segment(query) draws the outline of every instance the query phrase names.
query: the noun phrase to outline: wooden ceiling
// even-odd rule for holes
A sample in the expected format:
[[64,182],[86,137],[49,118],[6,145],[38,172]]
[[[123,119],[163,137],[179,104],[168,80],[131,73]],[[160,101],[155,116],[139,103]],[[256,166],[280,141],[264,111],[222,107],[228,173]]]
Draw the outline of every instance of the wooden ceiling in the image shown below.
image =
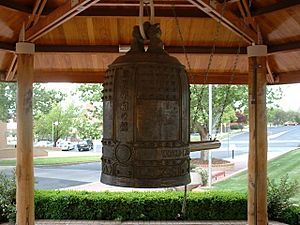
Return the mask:
[[[216,83],[223,84],[227,83],[242,84],[247,84],[248,62],[245,48],[252,43],[258,43],[259,36],[268,47],[268,82],[271,84],[300,83],[300,0],[227,0],[224,8],[223,0],[154,0],[156,17],[155,22],[160,23],[162,31],[162,40],[166,50],[187,66],[191,83],[203,83],[212,49],[215,44],[215,50],[208,76],[207,83]],[[4,0],[0,0],[0,78],[4,81],[13,81],[17,75],[16,65],[15,47],[23,22],[26,26],[26,41],[36,42],[35,66],[35,82],[102,82],[108,65],[112,63],[116,57],[120,56],[119,47],[126,47],[130,46],[132,27],[138,23],[139,0]],[[146,6],[144,14],[148,15],[150,7]],[[233,72],[235,61],[237,65]],[[148,20],[147,16],[143,19]]]

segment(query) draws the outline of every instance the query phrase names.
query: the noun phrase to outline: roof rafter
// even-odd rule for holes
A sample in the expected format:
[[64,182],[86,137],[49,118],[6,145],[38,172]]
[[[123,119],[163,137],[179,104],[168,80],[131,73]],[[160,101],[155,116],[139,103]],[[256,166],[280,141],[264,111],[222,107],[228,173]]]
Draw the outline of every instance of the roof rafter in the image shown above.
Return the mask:
[[300,72],[299,70],[297,71],[286,72],[275,74],[277,75],[278,83],[282,84],[299,83],[300,83]]
[[299,51],[300,49],[300,41],[295,41],[297,42],[291,42],[283,44],[277,45],[272,45],[268,46],[268,53],[271,54],[283,53]]
[[[101,4],[94,5],[78,14],[75,16],[96,16],[94,17],[101,16],[138,16],[139,4],[124,4],[121,10],[118,4],[114,4],[101,3]],[[198,17],[205,18],[209,17],[207,14],[199,10],[195,6],[188,4],[184,5],[176,5],[174,6],[176,13],[178,17]],[[0,7],[2,6],[19,12],[31,14],[32,9],[24,5],[18,4],[13,4],[9,1],[0,0]],[[157,17],[174,17],[173,13],[171,9],[172,5],[155,5],[155,13]],[[46,16],[55,9],[44,9],[41,15]],[[145,9],[144,15],[146,15],[146,9]]]
[[[34,82],[61,82],[84,83],[103,83],[105,75],[105,71],[64,71],[66,70],[61,71],[57,70],[51,71],[38,71],[38,70],[34,72]],[[218,81],[219,84],[226,84],[231,78],[232,72],[211,72],[208,77],[206,83],[215,83]],[[195,84],[200,84],[205,83],[205,71],[195,71],[190,73],[190,80]],[[246,84],[248,80],[248,73],[237,73],[231,84]]]
[[12,52],[16,51],[15,50],[15,45],[10,43],[2,42],[0,42],[0,50]]
[[[65,22],[69,20],[94,4],[100,0],[82,0],[72,1],[70,0],[43,18],[41,18],[39,22],[31,28],[27,30],[25,35],[27,41],[34,41],[59,26]],[[73,4],[76,3],[77,1],[77,4]]]
[[[88,53],[92,52],[105,53],[114,53],[119,52],[119,45],[42,45],[38,44],[36,47],[36,52],[55,52],[68,53],[75,52]],[[292,42],[284,44],[274,45],[268,45],[268,55],[272,55],[276,54],[293,52],[300,51],[300,41]],[[191,54],[211,54],[211,46],[185,46],[185,52]],[[215,53],[218,54],[236,54],[237,50],[233,47],[222,47],[216,46]],[[5,51],[11,52],[15,52],[15,45],[11,43],[4,42],[0,42],[0,50]],[[165,50],[170,53],[184,53],[182,46],[173,46],[164,46]],[[240,54],[246,54],[246,48],[241,46]]]
[[204,0],[187,0],[196,6],[201,10],[206,13],[210,16],[217,21],[221,20],[220,21],[223,25],[231,30],[239,36],[240,36],[244,39],[249,43],[256,43],[257,41],[257,33],[245,25],[243,19],[238,17],[230,11],[226,10],[225,11],[223,15],[222,10],[219,4],[215,6],[210,3],[210,1]]
[[32,12],[32,8],[25,5],[19,4],[11,1],[5,0],[0,0],[0,6],[13,10],[18,11],[25,13],[30,13]]
[[268,13],[272,13],[277,11],[286,9],[300,4],[299,0],[281,0],[281,1],[275,4],[268,6],[260,8],[256,8],[258,9],[252,11],[252,15],[255,16],[260,16]]
[[[56,9],[48,15],[35,23],[34,25],[25,32],[25,40],[28,41],[33,42],[39,38],[72,18],[92,5],[98,2],[100,0],[69,0],[64,4]],[[8,81],[13,79],[15,75],[16,69],[17,56],[15,55],[10,65],[6,78]]]

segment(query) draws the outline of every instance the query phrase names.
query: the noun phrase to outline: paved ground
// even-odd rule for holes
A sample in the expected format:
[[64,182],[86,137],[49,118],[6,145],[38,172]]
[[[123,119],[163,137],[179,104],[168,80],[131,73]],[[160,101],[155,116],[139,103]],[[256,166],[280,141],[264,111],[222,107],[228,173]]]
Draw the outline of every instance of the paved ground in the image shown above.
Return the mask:
[[[124,222],[116,221],[79,221],[66,220],[62,221],[46,220],[37,220],[35,225],[247,225],[246,221],[128,221]],[[283,223],[275,222],[270,221],[268,225],[284,225]],[[8,223],[4,224],[2,225],[8,225]]]

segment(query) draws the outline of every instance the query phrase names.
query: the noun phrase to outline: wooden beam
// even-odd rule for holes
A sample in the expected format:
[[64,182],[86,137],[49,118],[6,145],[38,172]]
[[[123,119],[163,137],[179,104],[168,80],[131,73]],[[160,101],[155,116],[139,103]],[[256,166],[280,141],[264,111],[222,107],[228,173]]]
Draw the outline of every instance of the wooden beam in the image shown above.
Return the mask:
[[[40,83],[51,82],[60,82],[83,83],[101,83],[104,81],[105,71],[56,71],[34,71],[34,82]],[[300,83],[300,71],[294,71],[288,72],[276,73],[276,79],[274,84],[279,84]],[[207,84],[211,83],[212,84],[229,84],[230,82],[231,73],[227,72],[224,73],[220,72],[213,72],[209,74]],[[190,76],[190,81],[194,84],[204,84],[204,71],[199,72],[193,72]],[[234,80],[233,80],[232,84],[243,85],[248,83],[248,73],[237,73]]]
[[248,170],[248,225],[264,225],[268,224],[267,203],[267,129],[266,106],[266,49],[258,45],[256,46],[251,46],[252,52],[249,51],[249,79],[248,83],[249,97],[249,149]]
[[38,83],[51,82],[62,82],[81,83],[103,83],[105,74],[105,71],[93,71],[95,72],[87,71],[35,71],[34,76],[34,82]]
[[0,42],[0,50],[3,51],[14,52],[15,50],[15,45],[10,43],[2,42]]
[[217,6],[216,9],[212,4],[211,6],[210,1],[200,0],[187,0],[196,6],[201,10],[206,13],[210,16],[217,21],[221,20],[221,24],[222,24],[229,29],[235,33],[249,43],[256,43],[257,41],[257,33],[245,25],[243,19],[238,17],[235,15],[230,11],[226,8],[224,13],[222,13],[222,5],[221,7]]
[[216,140],[212,141],[203,141],[191,142],[189,143],[190,151],[191,152],[201,151],[208,150],[216,149],[220,148],[221,144],[220,141]]
[[[37,45],[36,48],[36,52],[56,52],[71,53],[69,52],[76,53],[90,53],[92,52],[97,53],[101,52],[110,53],[118,53],[119,51],[119,46],[117,45]],[[185,46],[185,52],[190,54],[194,53],[195,54],[210,54],[211,52],[211,46]],[[216,46],[215,54],[236,54],[237,52],[237,48],[239,47],[233,48],[235,47],[220,47]],[[184,53],[182,46],[164,46],[164,49],[169,53]],[[240,50],[240,54],[246,54],[246,48],[242,47]],[[129,44],[127,47],[129,50]]]
[[14,79],[17,68],[17,56],[15,53],[14,56],[8,69],[6,77],[6,81],[12,81]]
[[[110,16],[108,17],[120,16],[124,17],[129,16],[138,16],[139,4],[133,4],[135,3],[127,4],[120,4],[116,3],[112,4],[105,3],[101,3],[88,8],[75,16],[91,16],[95,17],[100,16]],[[179,5],[178,4],[174,5],[177,17],[189,17],[208,18],[209,16],[205,13],[199,10],[194,6],[190,4],[181,4]],[[16,11],[29,14],[32,14],[32,9],[24,5],[18,4],[13,4],[9,1],[5,0],[0,0],[0,6]],[[173,6],[172,4],[155,4],[155,15],[158,17],[173,17],[174,15],[171,9]],[[46,16],[55,10],[50,8],[45,8],[41,14],[42,16]],[[144,15],[147,15],[147,11],[148,10],[144,9]]]
[[20,4],[13,1],[5,0],[0,0],[0,7],[4,7],[15,11],[18,11],[26,13],[30,13],[32,12],[32,8],[25,5]]
[[34,58],[34,55],[30,53],[25,53],[21,52],[26,48],[22,48],[18,56],[18,61],[17,65],[18,69],[17,86],[17,144],[16,171],[16,185],[17,183],[16,202],[17,211],[16,220],[17,224],[34,225],[34,183],[33,160],[33,125],[32,106],[33,84]]
[[[139,8],[138,4],[127,6],[122,6],[122,9],[119,5],[113,6],[108,6],[100,4],[97,4],[100,6],[95,7],[91,7],[88,9],[77,15],[78,16],[107,16],[111,17],[118,16],[132,16],[136,17],[138,16]],[[208,18],[209,16],[205,13],[193,6],[192,7],[182,6],[180,7],[175,5],[176,16],[179,17],[189,17]],[[172,5],[168,5],[163,7],[159,7],[159,6],[155,4],[155,16],[158,17],[174,17],[174,15],[172,9]],[[144,11],[144,15],[147,15],[147,12],[145,8]]]
[[[34,82],[40,82],[42,83],[47,82],[60,82],[83,83],[101,83],[104,81],[105,71],[34,71]],[[211,83],[216,84],[226,84],[230,83],[231,77],[231,72],[211,72],[208,76],[206,83],[207,84]],[[198,72],[191,72],[189,80],[194,84],[205,84],[205,71],[200,71]],[[231,84],[247,84],[248,77],[247,73],[237,73],[234,78]]]
[[275,80],[273,76],[273,72],[272,72],[270,64],[268,58],[266,60],[267,77],[266,77],[268,84],[274,84],[275,82]]
[[210,72],[208,76],[206,81],[205,75],[205,71],[200,71],[202,72],[193,72],[189,74],[189,80],[191,84],[237,84],[235,85],[243,84],[247,84],[248,80],[248,74],[246,73],[236,73],[234,76],[233,80],[231,80],[232,73],[230,72]]
[[[39,38],[57,27],[63,23],[69,20],[92,5],[100,0],[81,0],[73,1],[69,0],[64,4],[60,7],[56,9],[44,18],[38,22],[32,27],[25,32],[25,41],[33,42]],[[16,56],[11,63],[8,71],[6,80],[11,80],[14,78],[16,70],[16,63],[17,59]],[[42,9],[46,5],[44,0],[41,4]]]
[[271,5],[264,7],[257,8],[256,10],[252,10],[252,15],[254,16],[258,16],[265,15],[265,14],[277,12],[277,11],[282,10],[288,9],[288,8],[300,5],[300,4],[299,0],[281,0],[281,1],[272,5]]
[[296,42],[291,42],[283,44],[277,45],[272,45],[268,46],[268,55],[270,55],[282,53],[286,53],[291,52],[300,51],[300,41],[294,41]]
[[[79,52],[83,53],[96,52],[107,52],[114,53],[119,52],[119,46],[115,45],[36,45],[36,51],[39,52]],[[293,42],[284,44],[276,45],[272,45],[268,46],[268,55],[270,55],[291,52],[300,51],[300,41],[296,41],[298,42]],[[186,53],[205,54],[211,54],[211,46],[185,46]],[[236,54],[237,50],[237,47],[222,47],[216,46],[215,54]],[[165,50],[170,53],[184,53],[182,46],[164,46]],[[241,50],[240,54],[246,54],[246,48],[241,46]],[[129,44],[128,47],[129,49]]]
[[29,41],[34,41],[59,26],[65,22],[69,20],[94,4],[100,0],[77,0],[78,3],[74,5],[73,4],[74,1],[69,0],[64,4],[39,21],[36,25],[26,31],[26,40]]
[[278,79],[278,83],[275,84],[285,84],[300,83],[300,70],[297,71],[286,72],[278,73],[276,75],[277,77],[276,78]]

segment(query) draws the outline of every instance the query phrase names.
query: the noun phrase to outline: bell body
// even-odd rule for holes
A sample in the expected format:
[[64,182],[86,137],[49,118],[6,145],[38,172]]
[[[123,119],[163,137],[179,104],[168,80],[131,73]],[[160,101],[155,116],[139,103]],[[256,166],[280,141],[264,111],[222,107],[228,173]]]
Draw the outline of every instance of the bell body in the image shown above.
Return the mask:
[[189,88],[187,75],[184,66],[175,58],[168,55],[162,48],[161,42],[157,37],[156,26],[153,33],[149,28],[150,46],[147,53],[143,51],[143,47],[137,40],[132,46],[132,50],[127,54],[116,59],[109,67],[105,77],[103,95],[103,136],[102,167],[101,182],[112,185],[131,187],[167,187],[183,185],[190,183],[189,132]]

